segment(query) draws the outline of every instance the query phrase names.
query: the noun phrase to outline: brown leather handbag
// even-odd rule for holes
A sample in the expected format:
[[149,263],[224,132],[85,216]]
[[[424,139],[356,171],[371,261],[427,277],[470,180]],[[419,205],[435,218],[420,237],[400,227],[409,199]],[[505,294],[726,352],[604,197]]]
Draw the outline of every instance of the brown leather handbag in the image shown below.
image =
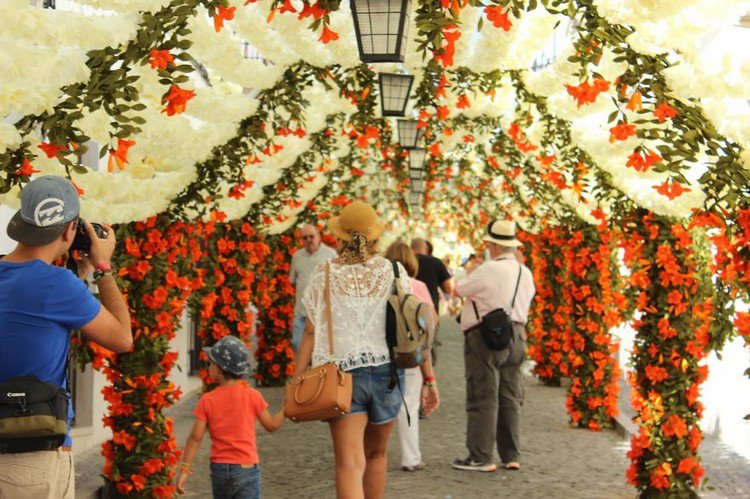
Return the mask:
[[[307,370],[298,378],[288,383],[286,387],[285,412],[286,417],[292,421],[297,422],[323,420],[335,418],[350,413],[352,394],[352,375],[339,369],[335,362],[330,362],[323,365]],[[330,289],[330,264],[327,262],[325,286],[326,314],[328,325],[329,355],[333,357],[332,319]]]

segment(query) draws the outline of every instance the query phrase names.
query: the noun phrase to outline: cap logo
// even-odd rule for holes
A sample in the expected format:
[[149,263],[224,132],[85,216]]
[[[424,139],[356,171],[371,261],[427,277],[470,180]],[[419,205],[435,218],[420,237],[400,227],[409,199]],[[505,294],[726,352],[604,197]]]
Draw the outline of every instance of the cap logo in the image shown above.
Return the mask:
[[37,204],[34,213],[34,223],[39,227],[47,227],[57,225],[64,221],[64,215],[63,215],[65,204],[60,198],[48,198]]

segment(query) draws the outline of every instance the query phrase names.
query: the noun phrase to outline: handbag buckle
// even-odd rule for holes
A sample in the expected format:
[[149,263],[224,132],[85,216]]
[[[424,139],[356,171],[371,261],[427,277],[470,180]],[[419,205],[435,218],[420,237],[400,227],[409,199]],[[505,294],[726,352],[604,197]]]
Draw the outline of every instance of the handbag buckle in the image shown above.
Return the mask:
[[33,414],[33,411],[27,408],[27,400],[24,393],[17,393],[19,394],[11,393],[7,393],[8,397],[14,399],[15,403],[18,404],[19,408],[14,415],[19,416],[28,416]]

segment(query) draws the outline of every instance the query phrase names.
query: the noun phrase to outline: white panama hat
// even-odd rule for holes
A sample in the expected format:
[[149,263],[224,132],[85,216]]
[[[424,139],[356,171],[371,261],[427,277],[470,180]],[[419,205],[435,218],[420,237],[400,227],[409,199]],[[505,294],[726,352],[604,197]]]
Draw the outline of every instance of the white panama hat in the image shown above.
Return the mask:
[[517,247],[522,246],[522,243],[516,239],[515,222],[504,220],[495,220],[487,226],[487,235],[482,239],[485,241],[494,243],[502,246],[514,248]]

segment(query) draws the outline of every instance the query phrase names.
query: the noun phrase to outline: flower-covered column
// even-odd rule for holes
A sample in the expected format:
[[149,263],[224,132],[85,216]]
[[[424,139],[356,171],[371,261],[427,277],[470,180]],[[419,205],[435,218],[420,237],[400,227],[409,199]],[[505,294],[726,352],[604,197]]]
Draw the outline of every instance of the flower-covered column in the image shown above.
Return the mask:
[[529,263],[534,275],[534,280],[537,291],[532,306],[528,354],[535,363],[533,372],[545,385],[560,386],[562,378],[567,377],[569,372],[568,359],[564,350],[564,336],[570,330],[570,310],[569,291],[564,288],[566,267],[560,253],[566,241],[563,229],[559,227],[545,229],[532,239]]
[[663,219],[641,210],[632,224],[631,232],[625,236],[626,261],[632,268],[630,284],[638,290],[637,309],[641,318],[634,323],[636,336],[632,357],[634,370],[630,378],[633,387],[632,402],[637,414],[635,420],[639,427],[639,434],[632,437],[629,454],[631,465],[627,474],[629,482],[649,497],[668,497],[693,494],[704,472],[698,454],[702,433],[698,425],[703,408],[699,401],[700,385],[707,378],[708,368],[700,362],[705,358],[710,342],[710,327],[714,308],[711,298],[711,282],[699,274],[702,255],[697,254],[691,234],[680,224]]
[[613,288],[613,279],[619,279],[611,233],[604,224],[599,227],[585,225],[571,235],[565,248],[564,257],[569,267],[570,280],[568,284],[574,301],[572,319],[575,326],[571,332],[570,341],[566,341],[569,351],[571,383],[568,389],[566,404],[572,423],[595,430],[613,427],[613,420],[617,415],[620,370],[615,356],[620,346],[608,331],[622,321],[620,311],[625,309],[625,296]]
[[195,244],[193,228],[182,223],[170,224],[165,217],[153,217],[145,221],[121,227],[117,235],[125,250],[116,254],[116,263],[130,310],[134,344],[132,351],[124,354],[103,354],[109,360],[103,361],[101,349],[95,348],[94,367],[105,365],[103,370],[111,384],[102,390],[108,405],[108,413],[103,423],[112,429],[113,438],[102,445],[106,463],[103,471],[112,494],[115,490],[119,496],[146,497],[170,497],[175,493],[172,484],[174,466],[178,463],[180,453],[173,433],[172,420],[161,413],[179,398],[182,391],[167,379],[177,357],[170,344],[189,295],[200,283],[194,279],[193,265],[200,257],[200,250]]
[[291,257],[289,250],[292,240],[288,235],[269,236],[265,239],[269,247],[269,258],[274,264],[264,266],[259,277],[263,283],[263,291],[258,288],[258,299],[262,301],[259,307],[258,340],[258,348],[255,354],[258,362],[255,378],[258,383],[267,386],[277,386],[283,384],[287,377],[292,375],[294,371],[293,361],[294,355],[291,345],[291,331],[294,309],[294,289],[289,280],[289,272]]

